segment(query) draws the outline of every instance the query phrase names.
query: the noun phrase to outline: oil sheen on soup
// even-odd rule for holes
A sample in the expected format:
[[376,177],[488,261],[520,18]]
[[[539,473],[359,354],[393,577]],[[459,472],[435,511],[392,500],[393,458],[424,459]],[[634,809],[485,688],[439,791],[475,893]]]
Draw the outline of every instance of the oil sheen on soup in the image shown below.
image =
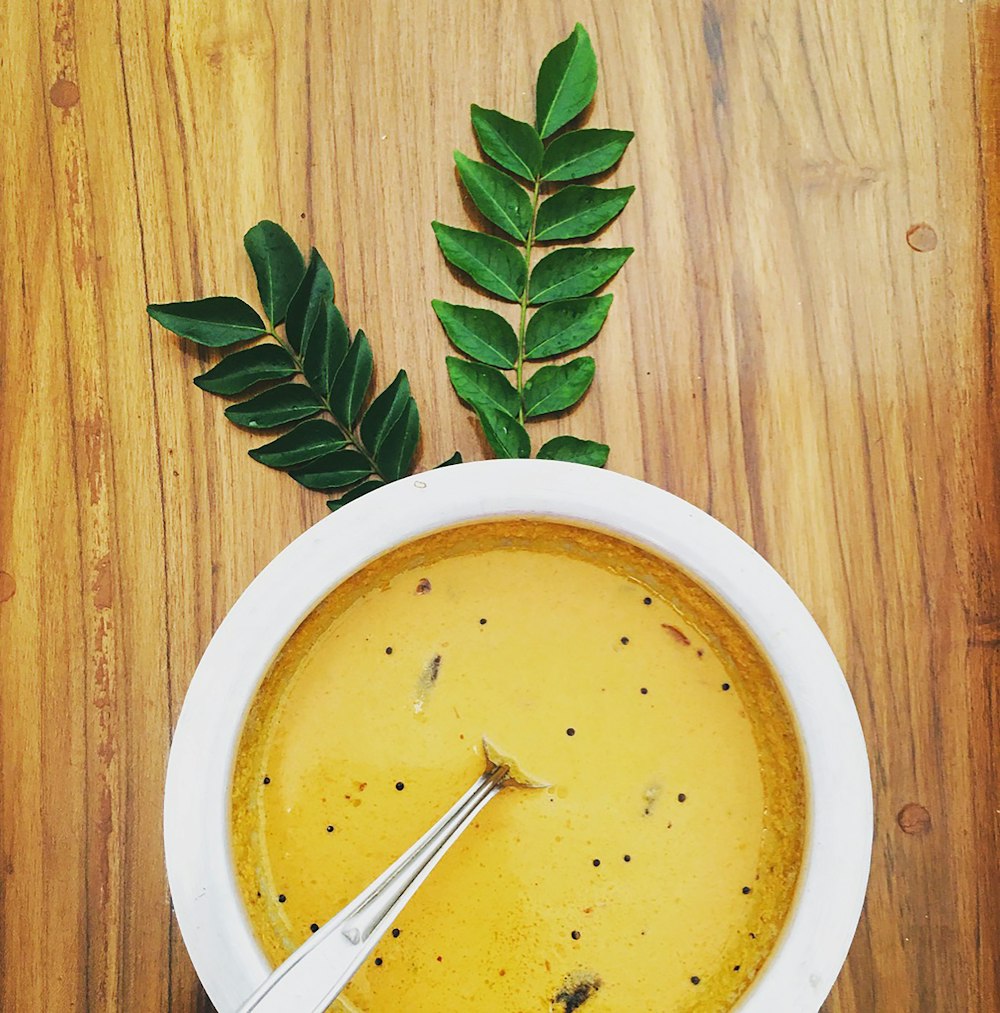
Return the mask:
[[236,759],[231,816],[238,881],[257,939],[275,965],[348,902],[434,823],[484,769],[484,736],[550,788],[504,791],[487,806],[423,885],[332,1008],[366,1013],[684,1011],[729,1009],[748,988],[774,947],[793,899],[804,847],[806,806],[801,756],[792,718],[774,675],[750,636],[720,603],[679,569],[633,544],[601,532],[544,520],[495,520],[438,532],[393,550],[339,585],[303,622],[278,655],[251,707]]

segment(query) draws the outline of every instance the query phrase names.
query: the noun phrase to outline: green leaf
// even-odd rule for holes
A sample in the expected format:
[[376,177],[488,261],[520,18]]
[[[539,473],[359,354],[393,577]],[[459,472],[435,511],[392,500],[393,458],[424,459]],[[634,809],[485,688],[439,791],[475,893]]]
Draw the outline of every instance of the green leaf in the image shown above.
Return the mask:
[[341,424],[351,428],[355,425],[371,381],[373,366],[373,357],[370,345],[363,331],[359,330],[343,362],[337,372],[333,382],[331,394],[331,405],[334,415]]
[[491,293],[509,301],[516,302],[520,300],[525,285],[527,272],[523,255],[513,244],[495,237],[447,226],[435,221],[432,225],[442,252],[448,261],[467,274],[478,284]]
[[419,415],[416,404],[412,396],[407,396],[402,411],[386,434],[374,456],[379,470],[388,480],[392,481],[400,478],[408,472],[420,434]]
[[542,172],[542,181],[554,181],[578,179],[605,171],[617,163],[634,135],[633,132],[608,129],[582,129],[567,133],[555,139],[548,146],[543,157]]
[[524,242],[530,229],[533,209],[531,201],[523,187],[506,173],[489,165],[472,160],[459,151],[454,151],[454,157],[462,182],[479,211],[490,221],[518,240]]
[[331,275],[322,258],[316,250],[312,248],[307,269],[287,308],[286,321],[286,336],[289,343],[296,352],[304,351],[303,344],[312,333],[317,319],[323,309],[334,302],[334,283]]
[[354,450],[345,449],[326,454],[300,467],[293,469],[288,473],[300,484],[312,490],[322,490],[343,488],[369,476],[371,472],[371,465],[362,454]]
[[238,298],[221,296],[192,301],[148,305],[146,309],[149,316],[171,332],[205,346],[222,347],[238,342],[259,337],[267,332],[267,327],[253,308]]
[[321,304],[310,334],[304,344],[302,355],[304,375],[312,387],[324,398],[329,398],[334,378],[348,351],[350,342],[348,329],[338,308],[331,302]]
[[248,451],[249,457],[272,468],[285,469],[311,461],[321,456],[345,448],[346,442],[341,432],[333,423],[323,419],[314,419],[302,423],[286,434],[267,444]]
[[555,301],[548,303],[537,310],[529,320],[525,334],[525,357],[531,361],[562,354],[581,347],[597,335],[604,323],[613,300],[613,295],[607,294],[600,296]]
[[211,369],[193,379],[196,386],[208,392],[221,395],[236,394],[259,382],[271,380],[286,379],[295,375],[298,371],[290,355],[282,346],[271,343],[262,343],[246,349],[230,353]]
[[532,271],[529,288],[530,303],[535,304],[588,295],[612,278],[633,252],[632,248],[571,248],[554,251],[539,261]]
[[594,358],[581,357],[564,364],[544,366],[534,373],[524,386],[523,398],[526,417],[531,418],[567,409],[576,403],[591,385],[595,370]]
[[225,411],[226,417],[236,424],[254,429],[272,428],[303,419],[319,412],[324,405],[311,389],[299,383],[285,383],[268,389],[246,401],[228,407]]
[[439,300],[432,300],[432,306],[452,343],[461,351],[479,362],[503,368],[512,368],[516,365],[518,343],[516,334],[508,321],[493,311],[452,304]]
[[512,416],[519,412],[519,400],[517,391],[510,382],[498,369],[449,356],[446,360],[448,372],[453,386],[459,397],[477,410],[484,408],[494,409]]
[[244,236],[244,245],[256,275],[258,290],[264,310],[273,328],[284,320],[288,305],[304,275],[305,263],[298,246],[283,228],[271,221],[263,220],[251,228]]
[[506,413],[484,406],[477,411],[486,439],[499,458],[526,458],[530,456],[530,439],[524,427],[514,418]]
[[461,454],[459,451],[455,451],[450,457],[436,466],[434,470],[441,468],[463,463],[463,459]]
[[603,467],[607,460],[609,453],[609,446],[594,441],[584,440],[571,436],[557,436],[546,443],[540,448],[536,456],[540,459],[565,461],[598,467]]
[[405,371],[400,370],[392,382],[372,402],[365,413],[360,428],[361,439],[368,451],[377,457],[378,452],[390,431],[405,410],[410,396],[410,388]]
[[471,108],[472,122],[478,140],[485,154],[505,168],[527,180],[534,182],[540,170],[543,153],[542,143],[534,127],[530,124],[512,119],[497,111],[485,109],[473,104]]
[[327,506],[331,511],[335,511],[345,505],[378,488],[386,484],[380,480],[375,479],[361,483],[353,488],[349,490],[337,499],[327,501]]
[[597,83],[597,63],[588,33],[579,22],[569,36],[550,51],[541,64],[536,85],[536,123],[540,136],[544,139],[564,125],[586,107],[593,98]]
[[535,241],[565,240],[591,236],[610,222],[622,211],[634,191],[634,186],[617,189],[606,189],[572,185],[566,187],[546,200],[539,208],[536,223]]

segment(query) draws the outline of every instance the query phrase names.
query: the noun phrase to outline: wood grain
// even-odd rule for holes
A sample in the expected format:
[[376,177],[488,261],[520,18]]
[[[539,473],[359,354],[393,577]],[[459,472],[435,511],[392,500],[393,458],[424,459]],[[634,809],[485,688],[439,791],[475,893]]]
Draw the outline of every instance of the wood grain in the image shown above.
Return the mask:
[[447,348],[428,301],[464,292],[437,253],[429,221],[467,222],[451,164],[451,149],[475,150],[467,113],[471,100],[528,118],[536,64],[579,18],[591,29],[603,81],[589,123],[633,128],[638,136],[614,179],[639,191],[606,239],[638,248],[613,287],[617,303],[596,348],[598,380],[578,413],[540,428],[544,437],[568,429],[612,444],[611,467],[669,489],[711,512],[763,551],[811,608],[839,656],[856,697],[872,754],[877,818],[874,866],[866,912],[828,1013],[995,1010],[1000,989],[999,693],[1000,587],[997,256],[1000,249],[1000,8],[958,0],[801,0],[470,4],[461,0],[303,2],[24,0],[3,5],[0,56],[0,296],[5,324],[0,350],[0,1009],[197,1009],[206,1005],[170,914],[161,843],[161,793],[170,732],[198,657],[236,595],[276,552],[327,511],[322,498],[247,460],[249,441],[189,379],[211,359],[148,323],[146,302],[254,290],[239,238],[253,221],[272,217],[327,255],[348,320],[372,336],[383,380],[405,364],[425,413],[421,461],[485,452],[468,415],[451,396],[442,360]]

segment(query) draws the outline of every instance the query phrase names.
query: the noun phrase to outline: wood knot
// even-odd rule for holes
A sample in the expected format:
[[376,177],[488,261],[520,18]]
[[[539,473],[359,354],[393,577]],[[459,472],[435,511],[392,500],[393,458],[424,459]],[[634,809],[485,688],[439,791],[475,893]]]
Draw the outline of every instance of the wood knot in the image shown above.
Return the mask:
[[897,816],[897,823],[904,833],[911,835],[923,835],[931,830],[931,816],[926,808],[916,803],[909,803],[900,810]]
[[73,81],[66,79],[57,79],[50,88],[50,101],[57,107],[65,109],[76,105],[80,99],[80,90],[78,85]]
[[0,603],[5,602],[12,598],[16,592],[16,583],[14,577],[10,574],[4,571],[0,571]]
[[908,245],[916,252],[930,252],[936,248],[938,240],[935,230],[928,223],[917,223],[908,230],[906,236]]

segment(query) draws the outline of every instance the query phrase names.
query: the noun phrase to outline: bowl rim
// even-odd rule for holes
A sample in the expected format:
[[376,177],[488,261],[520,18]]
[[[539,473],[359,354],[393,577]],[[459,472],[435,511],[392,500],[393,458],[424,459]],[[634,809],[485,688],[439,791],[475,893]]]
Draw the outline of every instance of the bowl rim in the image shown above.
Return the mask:
[[184,941],[203,986],[220,1013],[238,1008],[270,971],[239,896],[230,850],[229,797],[235,752],[250,703],[277,652],[306,615],[336,584],[394,546],[445,527],[503,516],[536,516],[599,527],[646,547],[680,565],[730,607],[753,634],[776,670],[797,722],[808,789],[808,835],[796,898],[780,939],[757,978],[734,1008],[742,1013],[817,1013],[845,960],[860,917],[868,881],[873,834],[873,809],[869,761],[858,713],[840,666],[813,617],[778,573],[740,537],[703,511],[666,491],[630,477],[582,465],[533,459],[471,462],[419,474],[388,485],[322,519],[287,546],[253,580],[218,627],[196,669],[181,710],[169,754],[164,799],[164,846],[172,901]]

